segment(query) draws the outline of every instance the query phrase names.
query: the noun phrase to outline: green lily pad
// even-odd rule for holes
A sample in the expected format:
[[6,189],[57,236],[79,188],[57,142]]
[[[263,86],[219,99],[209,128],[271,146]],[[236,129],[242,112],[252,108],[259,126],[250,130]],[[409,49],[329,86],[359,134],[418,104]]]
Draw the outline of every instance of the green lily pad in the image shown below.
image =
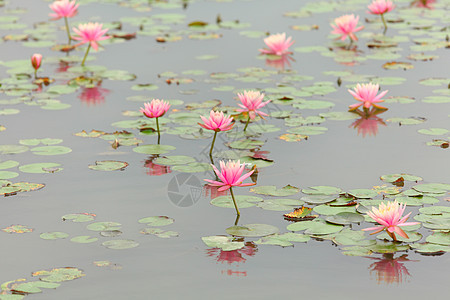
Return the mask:
[[309,136],[312,135],[318,135],[323,134],[329,129],[325,127],[315,126],[303,126],[299,127],[291,128],[287,130],[289,133],[305,135]]
[[332,239],[333,242],[338,245],[343,246],[349,246],[353,245],[358,246],[368,246],[372,245],[376,243],[374,240],[369,240],[365,239],[365,237],[364,233],[365,232],[352,230],[348,228],[345,228],[345,229],[336,234]]
[[40,293],[42,292],[41,288],[54,289],[60,286],[60,284],[59,283],[55,283],[42,281],[31,281],[33,282],[28,282],[16,285],[14,288],[14,291],[29,294]]
[[449,246],[450,246],[450,232],[434,232],[434,233],[426,238],[426,242],[434,244]]
[[18,114],[20,111],[17,109],[1,109],[0,111],[0,115],[9,115]]
[[169,145],[143,145],[133,148],[133,151],[138,153],[147,154],[163,154],[167,153],[176,149],[176,147]]
[[289,233],[280,234],[276,234],[267,236],[255,241],[255,244],[260,244],[277,245],[283,247],[293,246],[292,242],[306,242],[310,240],[310,236],[301,234],[299,234],[288,232]]
[[22,153],[28,151],[29,148],[25,146],[17,145],[0,145],[0,154],[15,154]]
[[[251,207],[256,205],[256,202],[260,202],[264,200],[263,199],[259,197],[254,196],[240,195],[236,195],[235,198],[238,208],[246,208]],[[214,198],[210,203],[215,206],[219,207],[228,208],[235,208],[233,202],[232,197],[230,196],[221,196]]]
[[419,133],[427,135],[444,135],[448,133],[449,131],[449,130],[442,128],[432,128],[428,129],[422,129],[418,130]]
[[235,141],[228,144],[229,147],[237,149],[254,149],[264,145],[264,143],[263,141],[253,140],[243,140],[239,141]]
[[245,224],[247,225],[237,226],[233,226],[226,229],[226,232],[231,235],[235,236],[248,237],[256,237],[265,236],[277,233],[280,232],[278,228],[274,226],[266,224]]
[[291,210],[295,207],[301,207],[304,203],[305,202],[300,200],[294,199],[267,199],[265,200],[257,203],[257,206],[261,208],[266,210],[281,211],[287,211]]
[[420,213],[431,215],[441,215],[444,213],[450,213],[450,207],[444,206],[432,206],[428,207],[424,207],[419,209]]
[[42,270],[31,273],[34,277],[38,276],[41,281],[48,282],[55,282],[55,283],[73,280],[81,277],[85,276],[84,272],[80,269],[72,267],[67,267],[63,268],[57,268],[49,270]]
[[383,175],[379,178],[382,180],[386,182],[394,182],[402,178],[403,178],[404,181],[407,181],[416,182],[424,180],[420,177],[413,175],[401,173],[396,173],[394,174]]
[[369,255],[373,252],[369,249],[363,246],[351,246],[349,247],[343,247],[342,250],[342,254],[350,256],[364,256],[364,257]]
[[250,189],[250,192],[253,192],[257,194],[267,195],[280,197],[293,195],[299,192],[299,188],[289,185],[285,185],[287,186],[280,188],[282,189],[277,189],[276,186],[261,186],[255,187]]
[[448,252],[450,252],[450,246],[436,244],[430,243],[415,243],[410,245],[416,252],[430,254],[438,254]]
[[360,223],[364,221],[364,217],[361,214],[352,212],[342,212],[334,215],[329,216],[325,218],[326,221],[330,223],[341,225],[345,225],[353,223]]
[[396,243],[391,242],[377,241],[377,243],[373,245],[368,246],[367,248],[373,252],[380,253],[394,253],[400,251],[404,251],[409,250],[409,246],[407,245],[400,245]]
[[141,229],[140,233],[145,234],[149,234],[154,235],[161,238],[165,238],[178,237],[179,235],[177,232],[173,231],[169,231],[163,230],[159,228],[146,228],[142,230]]
[[62,168],[59,168],[61,165],[57,163],[32,163],[34,164],[21,165],[19,168],[20,171],[26,173],[33,173],[37,174],[42,173],[40,174],[47,173],[53,173],[58,172],[62,170]]
[[427,103],[441,104],[442,103],[450,103],[450,97],[444,96],[426,96],[422,101],[422,102]]
[[0,171],[0,180],[15,178],[15,177],[19,176],[19,174],[15,172],[7,171]]
[[323,235],[335,233],[341,231],[344,227],[340,225],[336,225],[324,222],[325,221],[318,219],[316,219],[312,221],[306,221],[298,222],[291,224],[287,226],[287,229],[293,231],[298,231],[305,230],[305,234],[316,235]]
[[450,185],[448,184],[432,183],[428,183],[430,184],[422,184],[414,186],[413,189],[419,192],[424,193],[428,193],[441,194],[446,193],[449,189],[450,191]]
[[121,224],[116,222],[98,222],[87,225],[86,229],[93,231],[109,231],[118,230],[121,228]]
[[98,241],[98,238],[89,236],[77,236],[70,239],[71,242],[80,243],[84,244],[91,243]]
[[116,161],[108,160],[106,161],[97,161],[96,160],[95,165],[88,165],[89,169],[100,171],[110,171],[123,170],[128,166],[128,162]]
[[36,147],[31,149],[31,150],[34,154],[41,155],[59,155],[66,154],[72,152],[72,149],[69,148],[64,146],[44,146],[40,147]]
[[19,165],[19,162],[11,160],[6,160],[8,161],[0,162],[0,170],[4,169],[8,169],[13,168]]
[[161,165],[181,165],[195,162],[196,161],[193,157],[178,155],[180,156],[170,156],[158,157],[158,158],[154,160],[154,163]]
[[137,221],[142,224],[146,224],[149,226],[166,226],[171,224],[174,223],[175,220],[169,217],[165,216],[153,216],[149,217],[146,217],[139,220]]
[[231,251],[240,249],[246,246],[244,242],[233,242],[231,237],[223,236],[208,236],[206,237],[202,237],[203,242],[209,247],[222,249],[224,251]]
[[300,199],[308,203],[313,204],[323,204],[331,202],[337,199],[339,197],[336,195],[322,195],[318,194],[320,195],[310,195],[304,196]]
[[172,170],[187,173],[191,173],[204,172],[208,171],[212,169],[211,165],[207,163],[203,163],[193,162],[194,163],[190,163],[183,165],[176,165],[172,167]]
[[140,244],[132,240],[109,240],[111,241],[106,241],[102,243],[102,245],[109,249],[120,250],[134,248],[138,246]]
[[357,198],[368,199],[376,197],[378,194],[376,191],[367,189],[354,189],[347,192],[351,195]]
[[63,239],[69,236],[67,233],[61,232],[48,232],[40,234],[40,236],[42,239],[49,240]]
[[303,193],[311,195],[333,195],[340,194],[343,192],[342,189],[336,187],[328,186],[312,186],[314,187],[309,187],[309,189],[302,189],[302,193]]
[[341,213],[353,213],[357,212],[355,206],[331,206],[324,204],[314,207],[313,211],[322,215],[326,215],[328,216],[335,215]]
[[95,215],[87,213],[76,213],[72,214],[67,214],[61,217],[63,221],[70,220],[74,222],[87,222],[92,221],[95,219]]

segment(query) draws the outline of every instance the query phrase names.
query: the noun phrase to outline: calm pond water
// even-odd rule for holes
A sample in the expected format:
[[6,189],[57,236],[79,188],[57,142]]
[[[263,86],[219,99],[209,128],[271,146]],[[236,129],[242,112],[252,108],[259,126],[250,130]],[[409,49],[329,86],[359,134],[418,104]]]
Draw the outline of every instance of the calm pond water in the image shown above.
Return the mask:
[[[439,298],[449,293],[448,219],[450,172],[448,151],[450,107],[448,69],[448,12],[450,1],[432,1],[430,9],[410,6],[412,1],[395,1],[397,8],[386,15],[389,27],[384,38],[380,18],[366,13],[368,0],[326,1],[180,1],[109,0],[79,1],[78,15],[69,19],[71,26],[90,21],[103,23],[116,38],[100,42],[103,47],[100,52],[91,51],[84,70],[80,65],[86,46],[65,53],[51,47],[67,43],[63,20],[49,21],[49,0],[0,0],[1,61],[0,114],[0,179],[3,195],[13,183],[25,182],[46,184],[42,189],[2,197],[0,215],[2,255],[0,282],[19,281],[3,285],[0,299],[19,299],[20,292],[38,286],[37,279],[43,278],[42,293],[30,293],[26,297],[37,299],[178,299],[243,299],[285,297],[306,297],[314,299]],[[351,196],[355,189],[365,189],[356,201],[371,207],[365,198],[382,199],[415,187],[414,197],[408,197],[407,213],[426,215],[422,207],[446,207],[436,214],[448,223],[439,223],[443,238],[421,253],[416,251],[436,229],[424,226],[414,230],[424,236],[398,245],[400,251],[373,249],[377,237],[365,233],[364,242],[335,243],[330,235],[311,234],[312,239],[286,247],[256,243],[261,237],[238,238],[246,245],[238,250],[226,251],[203,244],[201,237],[227,235],[226,229],[235,224],[235,210],[209,204],[220,193],[204,185],[203,179],[215,179],[207,166],[211,135],[196,140],[190,127],[199,135],[199,117],[215,106],[235,115],[237,92],[253,89],[263,90],[272,102],[262,109],[272,116],[250,125],[249,131],[262,133],[245,138],[241,133],[246,122],[236,122],[235,130],[217,135],[215,165],[224,153],[258,166],[257,187],[274,185],[279,189],[289,184],[303,190],[284,197],[257,194],[244,187],[234,189],[236,195],[261,196],[258,203],[241,202],[254,207],[244,208],[238,224],[266,224],[277,227],[281,233],[290,232],[282,215],[300,206],[310,186],[332,186]],[[381,90],[389,90],[384,104],[389,110],[367,120],[345,113],[355,101],[346,89],[368,81],[380,82]],[[161,144],[177,148],[159,157],[134,151],[140,145],[156,144],[157,137],[138,111],[151,98],[170,99],[173,107],[162,119]],[[290,61],[283,66],[259,54],[265,36],[283,32],[295,40]],[[333,39],[330,25],[336,17],[352,13],[360,15],[360,23],[365,26],[350,49]],[[35,52],[45,57],[37,76],[55,79],[49,86],[33,84],[33,71],[28,58]],[[405,179],[404,188],[379,179],[382,174],[408,173],[424,179],[416,183]],[[90,138],[77,136],[82,130],[109,133],[126,130],[134,136],[118,137],[121,147],[112,148],[113,134]],[[128,162],[124,170],[102,171],[89,169],[96,161]],[[49,279],[32,272],[68,267],[74,277]],[[149,216],[168,216],[176,222],[162,227],[137,222]],[[331,205],[306,204],[323,220],[336,212],[326,211]],[[166,238],[140,233],[145,228],[158,228],[176,236]],[[174,164],[158,164],[163,156],[189,156]],[[373,223],[364,222],[347,225],[344,230],[360,231]],[[62,216],[81,213],[86,222],[63,221]],[[22,225],[33,232],[7,233],[11,225]],[[286,209],[270,200],[282,198],[295,199]],[[101,244],[127,239],[120,251]],[[442,183],[431,191],[420,193],[420,184]],[[385,69],[383,64],[394,61],[403,68]],[[44,239],[47,232],[61,232],[60,238]],[[324,131],[317,135],[303,131],[308,126]],[[256,140],[258,147],[242,146],[247,139]],[[380,193],[367,197],[367,188]],[[104,227],[96,222],[118,222]],[[190,27],[194,21],[209,23]],[[136,34],[134,38],[124,39],[125,34]],[[312,122],[302,121],[301,117],[311,117]],[[44,138],[63,140],[37,141]]]

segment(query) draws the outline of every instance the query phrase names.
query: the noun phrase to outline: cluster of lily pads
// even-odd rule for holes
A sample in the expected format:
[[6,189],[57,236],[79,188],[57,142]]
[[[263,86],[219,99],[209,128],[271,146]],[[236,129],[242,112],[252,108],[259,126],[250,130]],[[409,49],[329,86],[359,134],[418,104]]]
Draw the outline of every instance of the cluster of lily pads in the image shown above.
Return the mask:
[[[233,72],[208,72],[197,69],[158,74],[158,83],[145,81],[133,84],[129,89],[146,94],[129,96],[126,100],[141,103],[151,100],[147,93],[154,93],[163,85],[179,87],[181,96],[198,95],[200,90],[187,88],[194,82],[209,84],[212,90],[231,98],[230,91],[239,98],[249,90],[237,87],[245,84],[271,103],[264,107],[267,114],[251,114],[252,110],[239,108],[219,100],[186,103],[178,99],[164,99],[170,107],[156,117],[137,109],[122,112],[127,119],[110,124],[119,131],[109,132],[100,130],[82,131],[74,134],[80,137],[101,139],[111,144],[112,148],[133,147],[132,152],[148,155],[144,165],[154,170],[162,167],[151,175],[164,175],[171,171],[208,174],[207,179],[213,179],[212,166],[214,159],[239,160],[239,166],[251,172],[252,185],[256,183],[258,171],[275,164],[262,149],[270,133],[283,131],[269,120],[281,119],[287,129],[277,138],[287,142],[301,142],[327,132],[328,128],[322,125],[330,121],[347,121],[364,136],[377,134],[378,125],[386,125],[377,109],[357,111],[334,111],[333,95],[342,85],[352,89],[357,82],[372,87],[404,84],[404,77],[382,77],[370,74],[356,74],[352,71],[322,71],[330,80],[313,82],[315,78],[290,68],[292,39],[284,34],[269,35],[262,31],[243,31],[251,24],[234,21],[224,21],[218,16],[215,24],[202,21],[190,22],[184,30],[176,29],[185,22],[185,15],[165,13],[139,17],[125,17],[104,27],[110,28],[107,43],[118,43],[138,37],[153,36],[158,43],[174,43],[186,37],[197,40],[222,38],[222,30],[240,30],[239,35],[250,38],[264,38],[268,48],[257,58],[266,60],[267,67],[242,67]],[[375,253],[392,253],[410,250],[426,254],[442,254],[450,251],[450,209],[447,204],[450,185],[437,183],[417,184],[422,178],[406,174],[391,174],[380,177],[384,182],[393,184],[345,191],[337,187],[321,186],[300,189],[289,185],[279,189],[274,186],[256,186],[249,190],[259,196],[245,195],[212,197],[211,204],[217,207],[243,209],[253,207],[276,212],[290,222],[285,231],[268,224],[238,224],[226,229],[227,236],[202,237],[203,242],[214,250],[229,252],[255,249],[257,245],[275,245],[285,247],[310,240],[329,241],[339,246],[344,255],[366,256]],[[102,82],[108,80],[134,81],[138,78],[129,72],[91,64],[84,66],[91,45],[95,48],[105,32],[101,27],[94,31],[102,34],[81,40],[89,44],[84,58],[74,55],[54,57],[33,56],[31,60],[0,61],[11,77],[0,80],[0,91],[9,98],[0,100],[1,105],[25,104],[48,110],[68,109],[72,106],[59,100],[60,96],[81,91],[80,99],[97,105],[108,91],[101,88]],[[420,63],[440,58],[431,52],[448,46],[447,31],[436,22],[445,19],[445,14],[437,10],[426,12],[428,18],[422,18],[418,9],[404,6],[396,8],[396,15],[385,19],[391,28],[399,30],[400,36],[388,36],[368,31],[360,33],[360,38],[367,38],[366,51],[335,41],[329,46],[299,46],[292,51],[305,56],[316,53],[347,66],[357,65],[367,60],[391,60],[381,65],[385,70],[400,69],[409,70],[415,68],[412,62],[392,61],[401,57],[401,44],[412,40],[408,60]],[[421,224],[405,227],[408,238],[381,233],[372,240],[360,230],[375,221],[366,214],[374,207],[396,200],[410,208],[420,207],[413,219]],[[8,181],[20,175],[13,168],[25,173],[55,173],[63,170],[60,163],[40,162],[21,165],[17,160],[0,161],[0,195],[9,196],[42,188],[44,184]],[[3,38],[4,42],[21,41],[25,47],[54,46],[53,50],[72,51],[71,45],[54,45],[54,24],[39,23],[32,29],[26,29],[20,34],[11,34]],[[30,150],[37,155],[54,155],[71,153],[71,148],[59,145],[63,140],[54,138],[20,140],[18,145],[0,145],[0,154],[19,154]],[[192,142],[204,139],[204,151],[195,157],[169,154],[176,146],[160,144],[160,135],[173,135]],[[317,13],[356,8],[354,3],[316,1],[303,6],[301,10],[286,13],[286,17],[299,18]],[[423,78],[418,84],[434,87],[433,96],[426,96],[420,101],[432,105],[450,103],[447,78]],[[139,223],[149,225],[140,232],[164,238],[177,237],[177,232],[158,228],[173,223],[173,219],[163,216],[140,218]],[[37,292],[42,288],[57,288],[56,281],[9,282],[2,285],[2,291],[27,294]],[[447,149],[450,137],[447,128],[422,128],[417,132],[437,137],[427,144]],[[97,222],[87,225],[88,230],[99,232],[101,237],[115,237],[121,234],[119,222]],[[87,167],[100,172],[123,170],[129,165],[126,161],[98,160]],[[399,110],[398,115],[385,121],[401,125],[420,125],[427,121],[423,116],[406,116]],[[138,246],[138,242],[126,239],[113,239],[101,244],[110,249],[126,249]],[[62,219],[89,223],[96,216],[86,213],[64,215]],[[1,28],[20,29],[17,16],[0,17]],[[411,104],[417,100],[409,95],[387,97],[384,103]],[[32,81],[33,71],[50,66],[57,67],[50,78],[39,77]],[[31,233],[33,229],[23,225],[12,225],[1,230],[8,233]],[[56,231],[39,234],[42,239],[66,239],[67,233]],[[148,4],[110,1],[140,11],[148,11]],[[95,243],[98,237],[83,235],[70,238],[74,243]],[[316,24],[291,26],[294,31],[310,31],[320,29]],[[154,8],[179,8],[182,3],[154,2]],[[228,150],[213,152],[216,136]],[[0,115],[18,115],[20,109],[0,109]],[[48,271],[56,274],[79,273],[79,269]],[[122,24],[136,27],[136,33],[122,32]],[[203,54],[195,58],[199,60],[215,60],[215,55]],[[148,136],[158,135],[158,143],[144,144]],[[215,127],[211,121],[216,115],[225,122]],[[69,12],[65,17],[69,43],[72,39],[66,19],[74,14]],[[63,1],[74,8],[75,2]],[[368,19],[369,26],[378,23]],[[78,30],[89,30],[80,24]],[[0,132],[8,129],[0,124]]]

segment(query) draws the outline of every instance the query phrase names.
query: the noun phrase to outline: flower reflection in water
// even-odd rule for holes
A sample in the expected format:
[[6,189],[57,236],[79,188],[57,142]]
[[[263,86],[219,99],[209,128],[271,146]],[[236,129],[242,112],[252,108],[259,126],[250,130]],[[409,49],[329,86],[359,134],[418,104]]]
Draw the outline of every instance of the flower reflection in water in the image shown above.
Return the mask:
[[287,66],[288,68],[292,67],[290,61],[295,62],[295,59],[291,56],[293,55],[285,54],[280,56],[276,55],[266,55],[266,60],[265,65],[273,67],[277,69],[284,70]]
[[385,253],[382,258],[366,257],[376,261],[369,266],[370,274],[375,273],[377,282],[378,284],[382,283],[391,284],[395,283],[398,284],[405,282],[407,278],[411,276],[403,262],[412,261],[407,258],[407,254],[402,255],[394,259],[394,253]]
[[105,102],[105,95],[109,93],[109,90],[100,87],[101,81],[97,86],[91,87],[82,87],[82,91],[78,97],[80,100],[88,105],[96,105],[101,104]]
[[[215,257],[216,261],[222,263],[227,263],[229,266],[235,262],[237,267],[240,263],[244,263],[247,259],[243,255],[250,257],[254,256],[258,250],[256,245],[252,242],[246,242],[244,247],[240,249],[229,251],[225,251],[218,248],[211,248],[206,250],[207,256],[211,257]],[[220,273],[232,276],[247,276],[247,271],[240,271],[228,269],[229,270],[224,270]]]
[[433,4],[436,3],[436,0],[414,0],[416,1],[412,1],[411,6],[416,7],[431,9],[434,9]]
[[145,161],[144,166],[145,167],[149,169],[146,171],[147,175],[154,176],[159,176],[170,173],[172,172],[170,168],[170,166],[160,165],[153,163],[153,160],[157,158],[160,155],[152,155]]
[[203,185],[203,189],[204,197],[210,197],[211,200],[220,196],[225,196],[229,194],[229,191],[227,190],[223,191],[219,191],[217,190],[221,187],[216,186],[212,186],[208,184]]
[[359,109],[353,111],[362,117],[361,118],[352,123],[349,127],[352,127],[358,130],[358,136],[360,133],[364,137],[367,135],[371,136],[375,136],[378,132],[378,125],[380,124],[386,126],[386,123],[379,117],[376,116],[381,113],[387,110],[376,109],[375,107],[370,110],[363,111]]

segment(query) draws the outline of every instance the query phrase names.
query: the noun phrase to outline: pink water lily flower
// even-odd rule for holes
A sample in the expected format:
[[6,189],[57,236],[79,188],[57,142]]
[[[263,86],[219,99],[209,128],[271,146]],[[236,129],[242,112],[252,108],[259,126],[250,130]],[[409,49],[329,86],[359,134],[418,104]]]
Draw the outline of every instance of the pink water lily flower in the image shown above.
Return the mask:
[[389,0],[374,0],[368,7],[369,11],[367,11],[371,14],[375,14],[379,15],[384,14],[391,11],[395,8],[395,5]]
[[292,53],[288,51],[289,48],[294,42],[291,37],[286,38],[286,33],[281,33],[283,34],[277,33],[279,34],[274,34],[264,39],[265,44],[270,48],[268,49],[260,49],[259,51],[265,54],[280,55]]
[[31,63],[35,71],[34,72],[35,79],[37,76],[37,70],[40,68],[42,60],[42,55],[37,53],[35,54],[33,54],[31,58]]
[[146,103],[144,104],[144,108],[140,108],[140,112],[142,112],[146,117],[151,118],[157,118],[162,116],[168,111],[170,107],[169,103],[163,100],[157,99],[153,99],[150,103]]
[[411,213],[410,213],[403,217],[403,215],[405,208],[405,204],[398,203],[397,201],[393,201],[386,204],[383,202],[380,204],[378,210],[376,207],[372,207],[372,211],[367,212],[367,215],[371,217],[371,218],[382,226],[378,226],[367,228],[361,230],[366,231],[377,230],[370,234],[375,234],[380,232],[386,230],[387,234],[396,242],[396,238],[395,233],[399,234],[402,237],[408,239],[408,235],[400,228],[403,226],[408,226],[420,224],[419,222],[406,222],[408,219]]
[[49,5],[49,6],[54,12],[55,13],[50,13],[49,16],[53,17],[53,20],[57,20],[61,18],[66,17],[66,18],[75,16],[77,13],[77,9],[79,5],[78,3],[77,5],[75,0],[71,1],[67,0],[58,0]]
[[339,17],[334,20],[335,24],[330,24],[334,30],[330,33],[334,34],[338,34],[342,36],[339,38],[344,41],[348,36],[352,41],[356,41],[358,40],[355,34],[354,33],[363,29],[365,27],[363,26],[357,27],[358,22],[359,20],[359,16],[354,17],[356,16],[353,14],[349,15],[344,15],[340,17]]
[[111,38],[112,37],[103,35],[110,29],[102,29],[103,24],[99,23],[95,23],[89,22],[90,23],[79,24],[77,29],[74,26],[73,31],[79,36],[74,36],[73,39],[81,42],[75,46],[87,43],[95,50],[98,50],[98,42],[104,40]]
[[216,181],[207,179],[203,179],[208,182],[211,186],[220,186],[218,192],[227,190],[235,186],[251,186],[256,184],[254,183],[244,183],[242,182],[253,174],[254,170],[251,171],[243,175],[242,174],[245,168],[245,164],[241,164],[239,160],[237,161],[231,161],[225,162],[220,160],[220,171],[212,164],[214,171],[220,180],[221,181]]
[[198,123],[200,126],[206,129],[216,131],[214,132],[225,131],[231,130],[234,124],[232,123],[233,119],[232,117],[226,115],[225,116],[223,112],[215,112],[214,110],[210,110],[210,115],[208,119],[202,116],[200,116],[200,117],[204,123],[205,124]]
[[242,94],[239,93],[237,94],[241,102],[241,103],[237,104],[243,109],[237,109],[238,112],[248,112],[250,119],[254,119],[258,115],[262,117],[269,115],[258,110],[268,104],[270,100],[263,102],[264,97],[264,93],[260,93],[259,91],[250,91],[246,91]]
[[37,53],[35,54],[33,54],[31,58],[31,63],[34,69],[36,70],[40,68],[42,59],[42,55]]
[[348,92],[353,95],[356,100],[362,103],[357,103],[349,106],[350,110],[354,110],[362,105],[366,109],[370,108],[370,105],[380,109],[388,109],[384,107],[376,104],[385,101],[381,99],[388,91],[388,90],[381,92],[378,96],[377,94],[379,90],[379,85],[377,84],[367,83],[369,84],[357,84],[353,91],[349,89]]

